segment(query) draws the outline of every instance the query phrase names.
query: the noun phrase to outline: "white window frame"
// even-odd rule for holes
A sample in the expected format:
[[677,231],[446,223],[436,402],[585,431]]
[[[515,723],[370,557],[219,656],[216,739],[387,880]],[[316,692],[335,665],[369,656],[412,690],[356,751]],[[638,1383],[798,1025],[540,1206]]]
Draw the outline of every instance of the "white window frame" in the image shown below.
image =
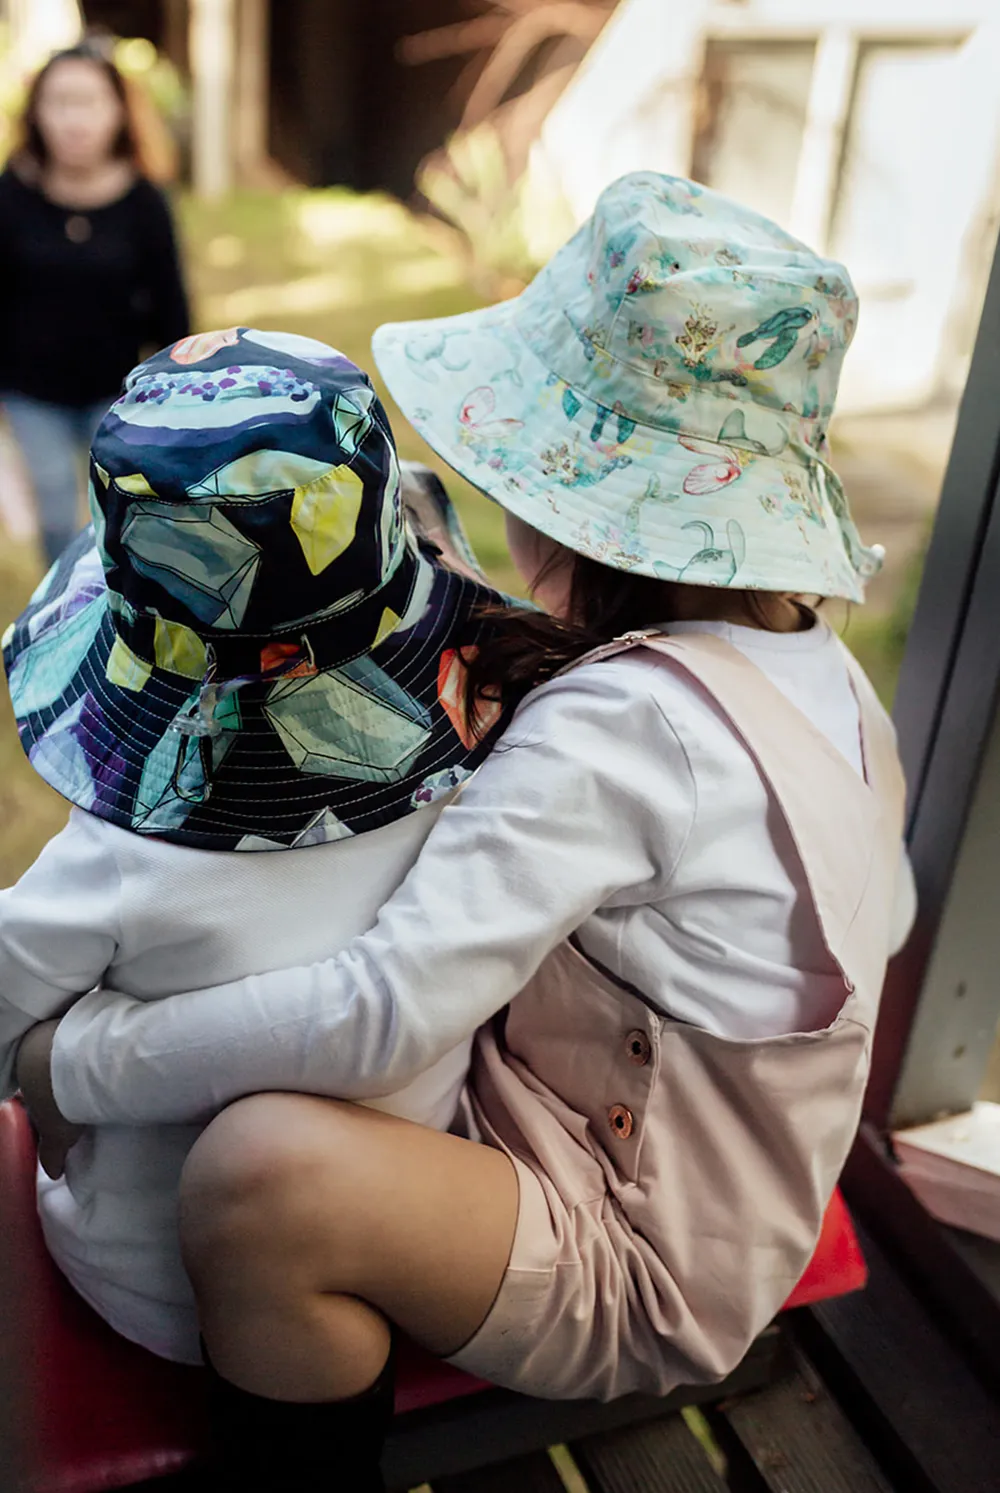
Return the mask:
[[872,45],[914,46],[947,45],[962,46],[974,30],[973,23],[914,24],[913,19],[893,25],[882,21],[875,25],[765,23],[738,10],[714,9],[705,33],[706,46],[716,43],[776,44],[808,41],[815,46],[813,71],[789,224],[790,232],[823,252],[827,251],[843,161],[845,139],[855,95],[860,54]]

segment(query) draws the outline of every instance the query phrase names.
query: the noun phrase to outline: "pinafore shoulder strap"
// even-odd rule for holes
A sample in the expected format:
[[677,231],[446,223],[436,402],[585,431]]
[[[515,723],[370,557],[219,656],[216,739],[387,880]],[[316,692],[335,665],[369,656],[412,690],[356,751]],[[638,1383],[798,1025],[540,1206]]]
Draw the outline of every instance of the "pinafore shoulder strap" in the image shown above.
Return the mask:
[[[892,727],[864,674],[845,648],[844,656],[859,709],[865,780],[829,740],[756,665],[731,644],[711,633],[670,636],[652,632],[629,634],[575,662],[570,668],[614,656],[639,645],[656,653],[694,679],[725,713],[770,787],[788,825],[805,872],[828,948],[842,968],[846,937],[872,876],[895,875],[903,824],[904,788]],[[853,983],[854,970],[844,968],[845,977]]]

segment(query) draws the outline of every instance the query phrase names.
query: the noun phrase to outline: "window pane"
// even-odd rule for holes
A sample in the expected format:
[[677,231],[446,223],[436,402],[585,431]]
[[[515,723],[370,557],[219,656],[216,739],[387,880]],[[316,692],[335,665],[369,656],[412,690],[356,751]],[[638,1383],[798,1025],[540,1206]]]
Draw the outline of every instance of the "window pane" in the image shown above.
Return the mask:
[[934,227],[937,196],[928,190],[926,163],[941,127],[936,110],[928,107],[956,58],[955,46],[884,46],[867,47],[860,55],[854,100],[852,104],[831,243],[832,252],[850,261],[854,275],[872,285],[896,286],[919,276],[926,243],[918,231]]
[[833,203],[827,251],[848,266],[861,300],[857,332],[845,365],[833,434],[834,457],[865,539],[886,545],[886,568],[868,590],[868,605],[850,615],[846,634],[885,699],[891,701],[944,470],[996,233],[989,208],[996,189],[990,178],[987,151],[967,153],[962,144],[992,131],[991,76],[977,36],[962,45],[905,43],[865,46],[860,51]]
[[813,43],[765,44],[733,44],[726,42],[709,42],[703,78],[702,106],[693,167],[694,177],[781,222],[789,221],[802,138],[805,125],[815,50]]
[[868,47],[861,52],[830,236],[829,252],[849,266],[864,307],[847,372],[846,401],[858,406],[896,406],[930,396],[938,370],[937,351],[951,304],[956,261],[967,216],[962,168],[947,170],[940,108],[928,104],[954,93],[959,74],[956,46],[882,46]]

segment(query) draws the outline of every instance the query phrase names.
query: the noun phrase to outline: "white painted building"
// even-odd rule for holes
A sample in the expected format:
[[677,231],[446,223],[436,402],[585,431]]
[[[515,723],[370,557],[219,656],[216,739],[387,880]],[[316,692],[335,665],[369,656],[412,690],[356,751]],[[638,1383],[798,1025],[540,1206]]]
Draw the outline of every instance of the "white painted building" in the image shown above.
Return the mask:
[[770,214],[816,248],[847,263],[863,300],[858,335],[845,372],[843,409],[912,408],[961,385],[996,228],[1000,171],[1000,0],[620,0],[620,6],[544,125],[528,168],[536,184],[564,194],[577,221],[586,217],[603,185],[629,169],[656,169],[695,177]]

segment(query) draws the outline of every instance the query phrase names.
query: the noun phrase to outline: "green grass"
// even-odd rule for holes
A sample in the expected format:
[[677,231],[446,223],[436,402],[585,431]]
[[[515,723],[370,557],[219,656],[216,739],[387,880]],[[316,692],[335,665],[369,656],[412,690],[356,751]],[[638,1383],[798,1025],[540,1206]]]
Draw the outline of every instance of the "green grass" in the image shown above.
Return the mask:
[[[64,801],[41,781],[27,763],[17,738],[7,692],[5,687],[0,692],[0,887],[11,884],[35,858],[45,843],[64,823],[68,811]],[[0,544],[0,633],[24,605],[39,574],[38,563],[33,551],[2,540]]]
[[[291,190],[277,196],[247,193],[215,206],[183,198],[177,203],[199,330],[241,323],[300,332],[334,344],[371,373],[386,404],[403,457],[427,462],[440,473],[460,511],[480,560],[497,586],[515,592],[520,587],[506,552],[500,511],[445,467],[404,420],[375,374],[368,346],[374,329],[382,322],[453,314],[476,306],[459,246],[444,229],[417,218],[387,198],[356,195],[338,189],[321,191]],[[0,887],[15,880],[64,821],[67,807],[31,770],[19,748],[5,689],[0,694]],[[917,576],[889,619],[854,611],[841,629],[887,701],[892,697]],[[20,612],[39,576],[39,563],[31,547],[13,545],[0,534],[0,631]]]
[[[894,700],[899,673],[919,592],[930,529],[929,524],[923,540],[907,569],[890,611],[886,614],[859,608],[849,608],[839,632],[865,669],[884,704],[891,709]],[[830,616],[831,624],[836,625],[836,617]]]

